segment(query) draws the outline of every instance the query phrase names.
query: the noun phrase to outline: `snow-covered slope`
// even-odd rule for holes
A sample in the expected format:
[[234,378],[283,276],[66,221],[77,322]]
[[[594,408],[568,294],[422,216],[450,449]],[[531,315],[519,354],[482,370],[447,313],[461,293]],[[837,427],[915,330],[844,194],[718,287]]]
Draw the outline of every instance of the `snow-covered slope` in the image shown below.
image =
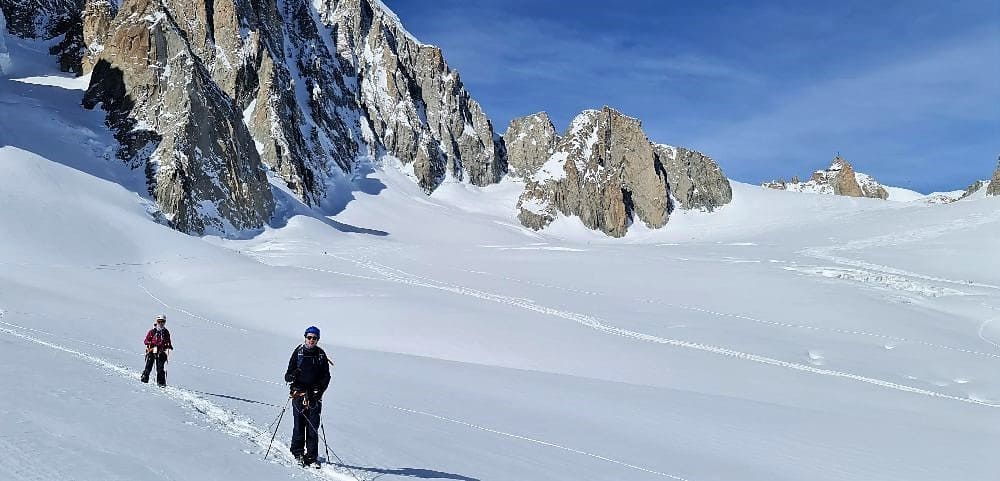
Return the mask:
[[[112,140],[99,115],[79,109],[79,84],[53,78],[23,53],[46,46],[16,41],[11,47],[22,81],[0,79],[0,314],[0,479],[247,479],[632,480],[987,480],[1000,469],[995,453],[1000,434],[1000,221],[999,199],[982,197],[944,205],[796,194],[733,183],[733,201],[714,214],[678,210],[663,231],[634,226],[624,239],[611,239],[564,217],[537,234],[518,225],[512,211],[522,186],[512,181],[484,188],[447,182],[429,196],[391,165],[354,180],[363,187],[332,219],[316,215],[288,195],[278,197],[282,217],[257,236],[236,240],[188,237],[158,223],[139,179],[108,157]],[[287,393],[281,378],[289,355],[310,323],[323,329],[322,344],[337,362],[323,411],[333,464],[306,473],[291,464],[287,413],[267,461],[263,455]],[[155,313],[166,313],[177,349],[168,365],[170,388],[140,385],[141,339]]]
[[887,200],[902,202],[908,202],[922,199],[926,197],[926,195],[919,192],[904,188],[899,187],[883,186],[889,195]]

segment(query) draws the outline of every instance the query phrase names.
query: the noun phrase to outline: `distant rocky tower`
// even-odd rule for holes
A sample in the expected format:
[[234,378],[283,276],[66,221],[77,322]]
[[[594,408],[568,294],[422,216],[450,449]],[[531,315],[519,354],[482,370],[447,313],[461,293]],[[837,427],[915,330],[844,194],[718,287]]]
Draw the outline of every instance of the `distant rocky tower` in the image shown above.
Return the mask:
[[560,215],[577,216],[588,227],[615,237],[624,236],[632,220],[640,220],[651,228],[664,227],[674,206],[671,197],[672,186],[676,185],[677,199],[683,208],[701,208],[710,210],[731,201],[731,186],[710,158],[696,152],[651,143],[637,120],[608,107],[598,110],[587,110],[575,117],[563,136],[557,136],[546,113],[535,114],[512,121],[505,136],[511,172],[524,178],[526,187],[517,204],[519,221],[533,229],[543,229]]
[[998,158],[998,164],[997,168],[994,172],[988,188],[987,189],[987,195],[994,196],[1000,196],[1000,158]]
[[773,189],[836,195],[884,199],[888,199],[888,193],[885,188],[872,177],[866,174],[856,172],[848,161],[837,155],[833,160],[829,168],[814,172],[810,180],[806,182],[801,182],[796,178],[789,182],[779,180],[762,184],[765,187]]

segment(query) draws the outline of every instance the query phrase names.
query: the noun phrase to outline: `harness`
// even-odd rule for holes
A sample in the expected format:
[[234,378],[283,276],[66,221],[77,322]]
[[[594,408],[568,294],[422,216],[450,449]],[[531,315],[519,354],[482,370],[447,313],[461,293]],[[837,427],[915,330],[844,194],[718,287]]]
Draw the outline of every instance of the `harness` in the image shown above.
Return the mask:
[[[303,345],[299,345],[296,351],[297,353],[297,363],[296,367],[301,370],[305,357],[305,349]],[[324,360],[325,356],[324,352],[317,347],[318,352],[316,356],[317,360],[322,361]]]
[[164,348],[163,344],[169,337],[168,331],[165,329],[159,330],[152,328],[154,344],[147,347],[147,352],[152,353],[160,353]]

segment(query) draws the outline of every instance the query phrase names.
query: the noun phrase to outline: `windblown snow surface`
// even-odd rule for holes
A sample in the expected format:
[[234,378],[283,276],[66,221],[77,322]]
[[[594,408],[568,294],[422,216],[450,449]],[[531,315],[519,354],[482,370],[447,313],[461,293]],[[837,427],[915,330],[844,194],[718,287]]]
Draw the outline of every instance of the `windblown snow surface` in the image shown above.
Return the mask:
[[[609,239],[565,218],[539,234],[520,227],[512,213],[521,186],[510,181],[484,189],[449,182],[429,197],[392,166],[356,176],[353,190],[321,216],[284,197],[273,226],[229,239],[188,237],[159,224],[140,174],[119,167],[101,114],[78,107],[86,79],[71,81],[52,72],[44,44],[9,40],[14,71],[0,79],[0,458],[0,480],[174,480],[377,479],[484,480],[890,481],[993,480],[1000,467],[1000,199],[977,197],[946,205],[915,204],[780,192],[734,183],[734,202],[713,214],[675,212],[666,228],[655,232],[634,224],[626,239]],[[286,413],[267,460],[264,454],[288,392],[281,378],[290,354],[310,323],[322,328],[321,344],[336,362],[322,417],[331,453],[320,471],[297,468],[288,453],[290,423]],[[168,365],[170,388],[139,384],[143,335],[159,312],[167,315],[176,348]]]

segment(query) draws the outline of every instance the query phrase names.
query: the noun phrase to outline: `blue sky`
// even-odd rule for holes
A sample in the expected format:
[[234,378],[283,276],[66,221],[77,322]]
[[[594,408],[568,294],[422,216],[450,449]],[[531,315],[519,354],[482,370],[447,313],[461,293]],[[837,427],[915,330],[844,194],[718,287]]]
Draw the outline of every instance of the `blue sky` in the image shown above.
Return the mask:
[[438,46],[502,134],[511,118],[547,110],[560,133],[580,110],[609,105],[641,120],[651,140],[701,150],[716,159],[730,178],[754,183],[779,177],[803,176],[826,166],[838,151],[861,171],[874,175],[881,182],[926,192],[957,189],[993,174],[1000,151],[1000,1],[908,1],[770,2],[614,0],[594,1],[498,0],[385,0],[420,41]]

